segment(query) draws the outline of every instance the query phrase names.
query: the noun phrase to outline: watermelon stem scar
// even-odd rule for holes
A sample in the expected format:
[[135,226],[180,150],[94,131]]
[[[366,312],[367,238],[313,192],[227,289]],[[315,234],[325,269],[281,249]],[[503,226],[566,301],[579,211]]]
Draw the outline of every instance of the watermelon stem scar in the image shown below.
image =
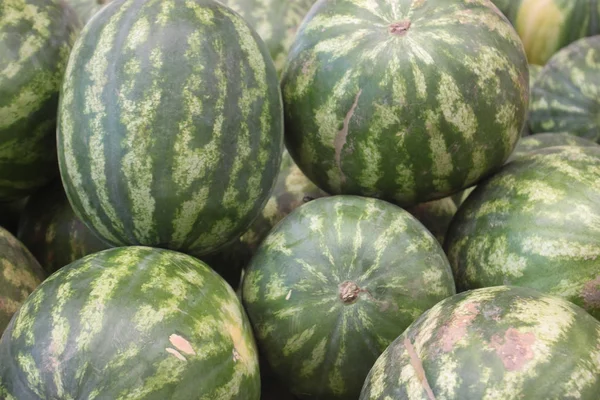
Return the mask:
[[403,20],[405,21],[396,22],[390,25],[389,28],[389,32],[392,34],[400,36],[404,36],[408,31],[411,25],[411,21],[409,20]]

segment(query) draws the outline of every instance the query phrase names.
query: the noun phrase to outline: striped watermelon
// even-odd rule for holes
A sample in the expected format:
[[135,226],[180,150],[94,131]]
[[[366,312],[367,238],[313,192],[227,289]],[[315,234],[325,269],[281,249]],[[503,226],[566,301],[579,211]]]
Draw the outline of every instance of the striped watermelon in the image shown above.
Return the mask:
[[72,8],[75,12],[79,18],[80,22],[84,25],[98,12],[107,4],[112,0],[67,0],[68,3]]
[[571,43],[586,36],[596,35],[600,33],[600,7],[598,7],[597,0],[492,0],[514,25],[522,40],[530,63],[543,65],[557,52]]
[[506,165],[498,174],[479,184],[458,211],[447,234],[445,246],[459,290],[501,285],[527,286],[546,293],[563,297],[584,308],[594,316],[600,319],[600,199],[600,147],[558,146],[531,152]]
[[600,391],[600,323],[580,308],[562,299],[542,294],[530,289],[501,286],[458,294],[441,302],[426,312],[387,348],[369,372],[359,400],[421,399],[468,400],[500,399],[504,400],[535,399],[567,399],[596,400]]
[[58,181],[31,195],[23,211],[18,230],[17,236],[33,254],[48,274],[52,274],[59,269],[89,254],[108,248],[109,247],[93,234],[75,215],[66,197],[61,183]]
[[283,135],[282,105],[277,76],[266,46],[241,17],[220,3],[210,0],[168,0],[162,1],[118,0],[112,2],[85,26],[70,57],[59,110],[58,145],[61,174],[67,195],[77,216],[106,242],[115,246],[140,244],[173,249],[200,255],[210,253],[241,235],[265,205],[275,180],[281,158]]
[[264,41],[268,48],[275,65],[278,72],[282,70],[290,47],[295,37],[297,28],[300,24],[314,2],[314,0],[222,0],[221,2],[238,12],[257,32]]
[[[39,264],[23,244],[16,239],[12,234],[3,228],[0,228],[0,336],[8,324],[11,318],[28,296],[44,279],[45,275]],[[0,387],[0,398],[4,399],[2,392]],[[0,365],[4,362],[0,356]]]
[[532,92],[532,104],[530,112],[530,126],[533,133],[544,132],[567,132],[596,141],[600,141],[600,121],[597,116],[600,105],[600,98],[598,94],[600,87],[600,35],[588,38],[581,39],[556,54],[541,72]]
[[1,0],[0,5],[0,201],[16,200],[28,195],[47,183],[58,175],[55,147],[55,129],[59,89],[66,66],[68,57],[78,29],[76,15],[60,0]]
[[287,147],[303,172],[322,189],[331,194],[354,194],[385,199],[405,207],[444,197],[469,186],[501,166],[511,153],[524,125],[528,101],[528,71],[526,59],[519,37],[504,17],[490,2],[466,0],[382,0],[367,2],[356,0],[322,0],[314,5],[299,30],[282,77]]
[[247,269],[242,290],[243,300],[254,328],[258,343],[272,368],[295,395],[303,399],[356,399],[369,369],[382,351],[420,314],[441,300],[455,293],[454,283],[447,259],[435,238],[410,213],[382,200],[352,196],[332,196],[314,200],[296,209],[278,224],[262,243]]
[[36,289],[11,321],[0,342],[0,398],[15,399],[165,399],[181,400],[198,399],[259,400],[260,382],[256,349],[249,322],[234,292],[220,277],[201,262],[189,256],[168,250],[136,246],[105,250],[83,258],[61,269]]

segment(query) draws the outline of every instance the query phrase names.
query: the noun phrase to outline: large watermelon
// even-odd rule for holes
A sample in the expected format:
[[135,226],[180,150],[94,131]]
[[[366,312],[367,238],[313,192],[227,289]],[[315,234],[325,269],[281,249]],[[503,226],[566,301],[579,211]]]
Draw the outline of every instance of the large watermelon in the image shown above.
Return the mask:
[[[0,228],[0,336],[12,317],[33,290],[43,281],[46,275],[37,261],[25,247],[22,243],[17,240],[12,234],[3,228]],[[0,366],[4,361],[0,356]],[[0,387],[0,399],[2,393]]]
[[506,165],[498,174],[478,185],[458,211],[447,234],[445,246],[459,290],[501,285],[527,286],[550,294],[561,296],[584,308],[596,317],[600,319],[600,147],[558,146],[531,152]]
[[61,182],[57,181],[32,195],[29,199],[20,220],[17,236],[33,254],[48,274],[52,274],[59,269],[89,254],[105,249],[109,247],[93,234],[75,215],[64,192]]
[[110,3],[87,24],[75,45],[70,58],[61,98],[58,135],[59,163],[67,195],[77,216],[104,240],[115,246],[141,244],[203,254],[211,252],[242,234],[265,205],[275,180],[281,158],[283,135],[282,105],[277,76],[266,46],[242,18],[225,6],[213,0],[130,1],[118,0]]
[[544,132],[567,132],[596,141],[600,141],[600,120],[597,115],[600,105],[600,35],[588,38],[581,39],[556,54],[543,69],[532,91],[532,103],[529,124],[533,133]]
[[528,66],[519,37],[502,14],[490,2],[465,0],[383,0],[367,2],[356,0],[320,0],[312,8],[299,30],[282,77],[287,147],[303,172],[322,189],[331,194],[354,194],[385,199],[404,207],[444,197],[471,185],[503,164],[512,151],[524,125],[528,101]]
[[600,323],[580,308],[562,299],[542,294],[531,289],[501,286],[458,294],[441,302],[426,312],[387,348],[372,368],[361,393],[360,400],[486,400],[496,399],[507,400],[562,399],[597,400],[600,392]]
[[370,367],[382,351],[420,314],[442,299],[456,293],[447,259],[435,238],[409,213],[396,206],[381,200],[351,196],[333,196],[314,200],[293,211],[275,227],[263,242],[249,265],[243,284],[243,300],[256,333],[258,343],[272,368],[296,396],[305,399],[356,399]]
[[48,399],[102,399],[189,400],[193,399],[258,400],[260,395],[260,381],[256,349],[249,322],[240,303],[232,289],[215,273],[201,262],[187,255],[167,250],[135,246],[107,250],[87,256],[61,269],[36,289],[11,321],[0,342],[0,398],[25,400]]
[[221,2],[229,6],[240,14],[257,32],[264,41],[268,48],[275,64],[277,71],[282,71],[290,47],[296,35],[296,30],[311,7],[315,0],[221,0]]
[[80,22],[84,25],[98,12],[107,4],[112,0],[67,0],[68,4],[73,8],[79,18]]
[[58,175],[55,146],[55,133],[59,90],[71,48],[78,28],[77,19],[73,12],[60,0],[1,0],[0,5],[0,201],[16,200],[29,194],[47,183]]
[[586,36],[591,36],[600,33],[600,10],[596,0],[492,0],[514,25],[522,40],[530,63],[544,65],[557,51],[575,41]]

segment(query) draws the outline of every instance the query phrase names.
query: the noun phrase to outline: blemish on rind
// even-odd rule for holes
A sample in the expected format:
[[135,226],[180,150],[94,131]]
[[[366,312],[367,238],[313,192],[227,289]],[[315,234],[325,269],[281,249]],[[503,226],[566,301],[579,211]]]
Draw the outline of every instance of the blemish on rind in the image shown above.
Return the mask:
[[351,107],[343,121],[343,128],[339,131],[334,140],[335,156],[336,164],[338,168],[341,175],[341,181],[343,184],[346,180],[346,176],[342,170],[341,161],[341,153],[344,145],[346,144],[349,127],[349,123],[355,112],[358,104],[359,98],[362,93],[362,89],[360,89],[357,94]]
[[403,344],[410,358],[410,363],[414,370],[419,381],[423,387],[428,396],[429,400],[435,400],[435,396],[429,383],[427,379],[425,371],[423,367],[422,362],[417,353],[414,347],[407,336],[404,340]]
[[504,338],[502,338],[498,335],[494,335],[491,340],[491,346],[495,349],[496,353],[500,358],[506,370],[511,371],[521,370],[527,362],[533,359],[534,355],[532,347],[536,339],[535,335],[531,332],[523,333],[514,328],[509,328],[505,333]]
[[187,361],[185,357],[180,353],[176,350],[172,348],[165,348],[165,350],[169,353],[173,355],[177,358],[183,361]]
[[186,354],[191,355],[196,355],[195,351],[187,340],[181,336],[176,334],[172,334],[169,338],[169,340],[174,347]]

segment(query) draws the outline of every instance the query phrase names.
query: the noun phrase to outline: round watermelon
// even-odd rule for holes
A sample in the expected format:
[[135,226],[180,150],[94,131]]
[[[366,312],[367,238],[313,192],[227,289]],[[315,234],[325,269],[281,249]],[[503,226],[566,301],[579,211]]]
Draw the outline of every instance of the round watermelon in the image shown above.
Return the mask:
[[79,18],[80,22],[84,25],[98,12],[107,4],[112,0],[67,0],[68,3],[72,8],[75,12]]
[[199,399],[256,400],[260,399],[260,381],[256,348],[247,317],[233,290],[213,271],[203,263],[187,255],[169,250],[133,246],[107,250],[87,256],[59,270],[35,290],[11,321],[0,342],[0,398],[19,399],[161,399],[184,400]]
[[296,35],[296,30],[311,7],[315,0],[278,0],[274,1],[270,0],[222,0],[221,2],[239,13],[256,31],[264,41],[268,48],[275,65],[278,72],[282,70],[290,47]]
[[559,146],[539,150],[525,154],[507,165],[496,175],[478,185],[458,211],[447,233],[445,246],[459,290],[501,285],[527,286],[546,293],[563,297],[584,308],[594,316],[600,318],[600,206],[600,147]]
[[61,182],[58,181],[31,195],[23,211],[20,221],[17,236],[37,259],[48,274],[52,274],[59,269],[89,254],[105,249],[109,247],[92,233],[75,215],[64,192]]
[[21,199],[46,184],[57,176],[55,132],[59,91],[69,55],[78,28],[76,15],[60,0],[3,0],[0,5],[0,202]]
[[411,214],[396,206],[381,200],[352,196],[332,196],[314,200],[294,210],[274,228],[260,246],[247,269],[242,290],[243,300],[256,334],[258,344],[271,367],[293,393],[301,399],[356,399],[370,367],[382,351],[420,314],[441,300],[456,293],[448,261],[439,243]]
[[508,400],[531,399],[567,399],[596,400],[600,391],[600,323],[580,308],[562,299],[525,288],[500,286],[461,293],[442,301],[426,312],[389,346],[379,358],[369,373],[359,400],[431,400],[435,399],[454,400],[497,399]]
[[59,111],[58,148],[62,180],[76,215],[111,246],[144,245],[166,248],[202,255],[216,250],[241,235],[265,206],[276,177],[283,147],[283,120],[278,78],[266,47],[258,36],[239,15],[220,3],[210,0],[177,0],[159,2],[117,0],[110,3],[86,25],[71,54],[62,91]]
[[[24,245],[9,232],[3,228],[0,228],[0,336],[14,314],[19,308],[33,290],[45,279],[46,275],[40,265]],[[0,398],[4,399],[2,392],[0,387]],[[4,362],[0,356],[1,364]]]
[[532,91],[532,101],[529,124],[533,133],[544,132],[567,132],[596,141],[600,141],[600,121],[597,116],[600,105],[600,98],[598,94],[600,87],[600,35],[588,38],[581,39],[556,54],[543,69]]
[[534,64],[543,65],[558,51],[573,42],[584,37],[600,34],[600,9],[597,4],[597,0],[492,0],[513,24],[522,40],[530,63]]
[[511,153],[524,125],[528,101],[528,66],[519,37],[506,19],[489,1],[448,0],[383,0],[375,2],[352,0],[320,0],[312,8],[300,28],[290,52],[282,77],[287,147],[302,171],[323,190],[331,194],[350,194],[381,198],[404,207],[445,197],[469,186],[501,166]]

